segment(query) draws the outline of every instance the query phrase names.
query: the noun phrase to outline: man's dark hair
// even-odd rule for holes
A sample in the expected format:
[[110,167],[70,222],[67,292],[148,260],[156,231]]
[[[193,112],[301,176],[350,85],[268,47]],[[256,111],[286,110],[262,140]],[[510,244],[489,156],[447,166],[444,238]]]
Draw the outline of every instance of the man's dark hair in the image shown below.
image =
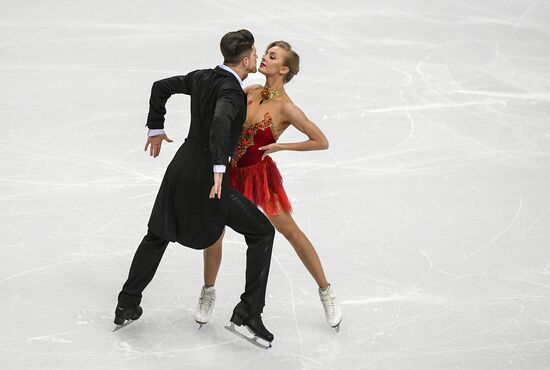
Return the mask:
[[226,33],[222,38],[220,42],[220,49],[224,59],[224,64],[233,65],[240,63],[241,59],[251,52],[254,42],[254,38],[251,32],[245,29]]

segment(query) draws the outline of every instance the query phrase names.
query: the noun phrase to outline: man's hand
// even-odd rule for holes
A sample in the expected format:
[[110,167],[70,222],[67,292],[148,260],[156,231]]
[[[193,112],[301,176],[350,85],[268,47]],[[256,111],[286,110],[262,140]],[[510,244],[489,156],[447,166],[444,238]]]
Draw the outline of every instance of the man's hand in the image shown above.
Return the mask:
[[217,195],[219,200],[221,197],[222,185],[223,173],[214,173],[214,184],[210,192],[209,199],[215,198],[216,194]]
[[174,142],[164,134],[153,136],[148,137],[145,146],[144,151],[148,151],[147,150],[149,146],[150,153],[150,156],[156,158],[160,153],[162,143],[164,140],[170,143]]

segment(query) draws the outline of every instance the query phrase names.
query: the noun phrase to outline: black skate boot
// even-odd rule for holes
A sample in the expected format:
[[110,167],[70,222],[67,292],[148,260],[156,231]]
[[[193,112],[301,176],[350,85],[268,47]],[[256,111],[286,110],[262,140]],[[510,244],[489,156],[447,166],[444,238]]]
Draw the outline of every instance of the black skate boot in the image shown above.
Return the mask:
[[[225,326],[225,328],[242,338],[259,347],[266,349],[271,348],[271,343],[275,336],[266,329],[261,318],[260,314],[249,316],[243,308],[239,305],[237,305],[234,310],[231,319],[231,326]],[[244,325],[253,336],[252,338],[239,332],[235,327],[235,325],[239,326]],[[260,339],[268,343],[265,344],[258,341]]]
[[128,325],[134,321],[140,318],[143,312],[142,307],[138,306],[134,308],[130,308],[124,307],[118,304],[115,310],[115,317],[114,322],[117,326],[113,331],[113,332],[118,330]]

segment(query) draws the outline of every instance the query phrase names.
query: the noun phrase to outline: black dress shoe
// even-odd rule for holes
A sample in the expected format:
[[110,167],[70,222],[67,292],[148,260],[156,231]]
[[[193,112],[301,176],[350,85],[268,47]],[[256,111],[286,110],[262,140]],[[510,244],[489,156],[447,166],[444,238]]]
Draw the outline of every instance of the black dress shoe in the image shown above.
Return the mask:
[[142,308],[139,306],[131,308],[124,307],[117,304],[115,311],[115,316],[114,323],[117,325],[122,325],[128,320],[134,321],[140,318],[143,312]]

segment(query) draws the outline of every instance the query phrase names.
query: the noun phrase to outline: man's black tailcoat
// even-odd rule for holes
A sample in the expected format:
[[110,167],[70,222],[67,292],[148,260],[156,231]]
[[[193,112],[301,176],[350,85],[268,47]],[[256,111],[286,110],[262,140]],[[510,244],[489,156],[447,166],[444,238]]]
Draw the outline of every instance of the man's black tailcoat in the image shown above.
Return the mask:
[[188,136],[169,165],[162,182],[151,214],[148,226],[153,233],[168,241],[176,242],[195,249],[203,249],[213,244],[221,234],[228,216],[223,200],[224,191],[229,186],[225,175],[222,184],[222,200],[208,198],[213,184],[213,165],[218,164],[227,165],[229,157],[233,152],[241,131],[246,115],[246,97],[239,82],[231,73],[220,68],[193,71],[185,76],[177,76],[158,81],[153,84],[147,126],[151,129],[164,128],[165,103],[171,95],[179,93],[191,95],[191,122]]

